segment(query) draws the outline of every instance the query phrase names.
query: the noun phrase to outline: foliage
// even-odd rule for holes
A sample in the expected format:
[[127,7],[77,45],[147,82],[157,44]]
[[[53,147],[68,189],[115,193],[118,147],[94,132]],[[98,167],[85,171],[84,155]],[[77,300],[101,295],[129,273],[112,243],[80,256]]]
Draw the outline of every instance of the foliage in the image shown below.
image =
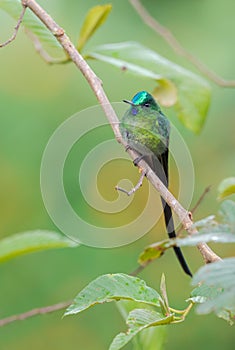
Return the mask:
[[193,285],[200,283],[199,287],[195,288],[192,292],[190,300],[200,305],[197,308],[197,312],[200,314],[206,314],[212,312],[214,312],[217,316],[222,318],[229,322],[231,325],[234,323],[235,315],[235,258],[226,258],[222,260],[202,267],[201,267],[195,275],[193,279]]
[[[122,42],[118,43],[107,44],[96,47],[91,51],[89,51],[84,55],[88,59],[95,59],[107,63],[145,79],[151,79],[154,83],[153,94],[160,103],[164,106],[173,106],[177,116],[184,126],[196,133],[200,132],[204,124],[207,114],[210,102],[210,86],[207,81],[203,78],[168,60],[154,51],[136,42]],[[79,35],[77,49],[81,51],[89,39],[106,20],[112,8],[109,4],[107,5],[99,5],[92,8],[86,16]],[[30,11],[23,24],[41,40],[50,44],[55,45],[56,40]],[[19,17],[21,8],[19,0],[0,0],[0,7],[15,18]],[[61,63],[70,62],[70,57],[65,61],[63,57]]]
[[108,44],[97,47],[86,55],[88,56],[113,65],[125,71],[147,79],[151,79],[158,86],[154,88],[153,94],[162,105],[167,106],[174,106],[177,115],[181,122],[189,129],[197,133],[202,129],[207,113],[210,100],[210,86],[204,79],[189,71],[181,67],[161,56],[156,52],[136,42],[124,42],[120,43]]
[[66,311],[65,315],[69,315],[78,313],[90,307],[100,303],[109,302],[116,300],[129,300],[141,302],[151,305],[159,306],[158,302],[160,297],[158,293],[153,289],[147,286],[145,282],[139,278],[130,276],[123,274],[107,274],[99,277],[93,281],[78,294],[74,300],[74,302]]
[[53,249],[69,247],[77,247],[79,244],[62,235],[57,232],[42,230],[37,230],[35,231],[29,231],[15,234],[0,240],[0,262],[2,262],[17,256],[23,255],[32,252],[49,249]]
[[223,179],[219,185],[218,190],[218,199],[223,199],[228,196],[234,194],[235,194],[235,177],[228,177],[230,178]]
[[[97,304],[114,301],[122,301],[121,305],[122,313],[123,314],[123,309],[128,310],[128,314],[126,318],[126,322],[128,329],[126,333],[119,333],[113,340],[109,348],[111,350],[117,350],[122,348],[140,332],[147,329],[147,328],[165,325],[182,321],[184,318],[184,311],[178,311],[181,315],[175,315],[176,310],[172,311],[168,304],[168,300],[165,283],[165,278],[163,274],[160,287],[161,291],[161,295],[155,290],[146,285],[145,281],[144,281],[139,278],[120,273],[118,274],[111,274],[100,276],[85,287],[75,298],[73,304],[69,306],[64,315],[68,315],[77,314]],[[150,346],[153,346],[155,337],[152,332]],[[134,303],[123,303],[123,301],[133,301]],[[155,310],[156,307],[158,311]]]
[[104,23],[112,8],[112,4],[108,4],[106,5],[98,5],[90,9],[90,10],[86,16],[82,27],[80,33],[77,46],[78,51],[81,51],[83,47],[98,28]]
[[[156,341],[160,349],[159,334],[164,340],[164,330],[166,325],[184,321],[187,314],[193,304],[197,304],[196,311],[201,314],[206,314],[212,312],[232,324],[235,316],[235,258],[228,258],[203,267],[195,274],[192,285],[196,286],[188,300],[189,306],[186,310],[180,311],[173,309],[169,305],[164,276],[162,277],[159,294],[155,289],[148,286],[144,280],[121,273],[104,275],[100,276],[93,281],[79,293],[64,315],[77,314],[95,305],[113,301],[118,305],[121,311],[125,316],[127,331],[119,333],[113,340],[110,346],[110,350],[121,349],[132,339],[135,350],[148,346],[149,350],[156,349]],[[158,53],[137,42],[123,42],[102,45],[86,51],[85,58],[108,63],[124,71],[152,81],[154,85],[153,93],[162,105],[168,107],[173,107],[180,121],[189,129],[196,133],[200,132],[204,124],[210,102],[210,87],[206,80],[166,59]],[[155,243],[147,247],[140,255],[139,262],[143,266],[163,255],[166,250],[175,246],[194,246],[202,242],[235,243],[235,202],[227,200],[222,203],[219,210],[219,221],[212,215],[195,223],[199,233],[193,236],[174,239]],[[0,240],[0,261],[4,261],[27,253],[47,249],[53,249],[67,247],[75,247],[79,245],[56,232],[38,230],[20,233]],[[111,5],[97,5],[88,12],[81,29],[77,44],[77,51],[82,51],[89,40],[100,26],[105,22],[111,10]],[[23,25],[47,45],[61,49],[53,34],[29,11],[26,11],[23,21]],[[0,8],[4,10],[17,20],[22,8],[19,0],[0,0]],[[222,199],[235,193],[235,177],[230,177],[222,181],[218,189],[218,199]]]
[[[56,39],[53,35],[36,16],[30,11],[26,11],[22,23],[28,29],[40,39],[40,40],[48,45],[52,46],[54,48],[59,48],[61,49],[60,45]],[[20,16],[22,9],[21,1],[19,0],[0,0],[0,9],[1,9],[5,11],[12,17],[16,20],[18,20]]]
[[146,247],[144,251],[140,255],[138,260],[139,264],[144,266],[151,261],[160,258],[164,253],[167,249],[171,248],[176,245],[181,247],[186,246],[195,246],[199,243],[205,242],[226,243],[235,243],[235,202],[230,200],[225,200],[221,205],[219,209],[220,223],[216,221],[214,216],[212,215],[194,223],[194,226],[198,228],[198,233],[191,236],[181,238],[171,239],[167,239],[163,241],[154,243]]
[[[143,309],[133,309],[129,314],[126,320],[126,323],[128,327],[128,331],[125,333],[119,333],[113,340],[108,350],[118,350],[122,348],[135,336],[140,332],[150,327],[153,327],[165,325],[173,321],[173,315],[165,316],[153,310]],[[154,346],[154,342],[151,342],[150,346]]]

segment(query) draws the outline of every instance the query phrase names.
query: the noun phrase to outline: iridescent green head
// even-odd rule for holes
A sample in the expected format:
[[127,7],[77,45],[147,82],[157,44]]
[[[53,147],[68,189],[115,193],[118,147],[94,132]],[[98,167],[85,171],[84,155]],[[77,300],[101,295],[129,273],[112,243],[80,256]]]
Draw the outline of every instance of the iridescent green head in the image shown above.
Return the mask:
[[159,106],[156,102],[152,95],[145,91],[141,91],[136,94],[131,101],[125,100],[122,101],[126,103],[127,103],[134,107],[140,106],[141,107],[148,109],[153,109],[159,111],[161,111]]

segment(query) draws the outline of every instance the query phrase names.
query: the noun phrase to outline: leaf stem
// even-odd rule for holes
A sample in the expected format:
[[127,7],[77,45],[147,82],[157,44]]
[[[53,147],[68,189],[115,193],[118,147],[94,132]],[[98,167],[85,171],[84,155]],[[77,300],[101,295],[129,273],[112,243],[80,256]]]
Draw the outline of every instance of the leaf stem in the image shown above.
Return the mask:
[[191,302],[187,308],[183,310],[177,310],[170,307],[169,308],[170,311],[177,314],[179,314],[182,316],[174,316],[174,321],[171,323],[180,323],[184,321],[187,316],[194,305],[195,304]]

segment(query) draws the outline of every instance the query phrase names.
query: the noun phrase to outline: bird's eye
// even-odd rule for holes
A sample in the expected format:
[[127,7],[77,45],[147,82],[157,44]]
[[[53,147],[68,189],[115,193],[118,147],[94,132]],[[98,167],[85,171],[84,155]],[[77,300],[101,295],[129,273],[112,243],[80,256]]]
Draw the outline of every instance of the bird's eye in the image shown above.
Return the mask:
[[150,107],[150,104],[149,103],[145,103],[144,106],[146,107]]

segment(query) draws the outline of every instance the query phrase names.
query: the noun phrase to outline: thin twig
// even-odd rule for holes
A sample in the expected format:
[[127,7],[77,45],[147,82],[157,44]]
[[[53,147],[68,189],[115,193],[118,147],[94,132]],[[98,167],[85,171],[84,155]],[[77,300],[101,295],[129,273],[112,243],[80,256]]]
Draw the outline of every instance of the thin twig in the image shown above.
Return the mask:
[[[211,187],[212,186],[207,186],[204,190],[203,192],[197,201],[195,205],[191,210],[190,213],[191,219],[193,222],[193,217],[192,215],[196,210],[199,206],[203,200],[206,194],[210,191]],[[184,228],[182,224],[181,226],[177,232],[177,236],[179,236],[181,232],[182,232]]]
[[130,273],[129,274],[129,275],[134,276],[136,276],[144,270],[149,263],[153,261],[154,260],[151,260],[147,261],[145,265],[139,265],[135,270]]
[[138,190],[142,186],[144,178],[146,174],[146,172],[145,171],[141,171],[141,175],[139,180],[137,184],[129,191],[128,191],[125,189],[118,186],[115,186],[115,189],[118,191],[120,191],[128,195],[129,196],[130,196]]
[[151,28],[165,40],[169,45],[177,54],[186,58],[190,62],[202,73],[209,79],[219,86],[224,87],[235,87],[235,80],[226,80],[222,77],[221,77],[216,73],[209,68],[201,61],[184,48],[180,43],[175,37],[170,30],[159,23],[156,19],[151,16],[139,0],[128,0],[142,19],[145,24]]
[[0,44],[0,48],[3,47],[7,46],[9,44],[13,41],[14,41],[16,37],[18,32],[24,16],[27,6],[26,7],[23,3],[22,6],[23,7],[19,18],[15,27],[14,26],[14,31],[12,36],[6,41],[4,43]]
[[44,307],[38,308],[33,309],[24,313],[19,314],[17,315],[13,315],[0,320],[0,327],[4,326],[10,323],[17,321],[24,320],[31,317],[41,314],[45,314],[57,311],[63,309],[67,308],[72,302],[72,299],[71,301],[67,301]]
[[34,46],[35,50],[41,57],[46,63],[51,64],[64,64],[70,62],[70,59],[66,58],[68,57],[59,58],[55,58],[49,55],[49,54],[43,47],[40,41],[36,35],[27,29],[25,31],[28,36],[31,40]]
[[194,213],[197,209],[201,203],[204,199],[204,198],[206,195],[211,189],[211,185],[210,185],[206,187],[201,195],[194,206],[191,210],[191,213]]

